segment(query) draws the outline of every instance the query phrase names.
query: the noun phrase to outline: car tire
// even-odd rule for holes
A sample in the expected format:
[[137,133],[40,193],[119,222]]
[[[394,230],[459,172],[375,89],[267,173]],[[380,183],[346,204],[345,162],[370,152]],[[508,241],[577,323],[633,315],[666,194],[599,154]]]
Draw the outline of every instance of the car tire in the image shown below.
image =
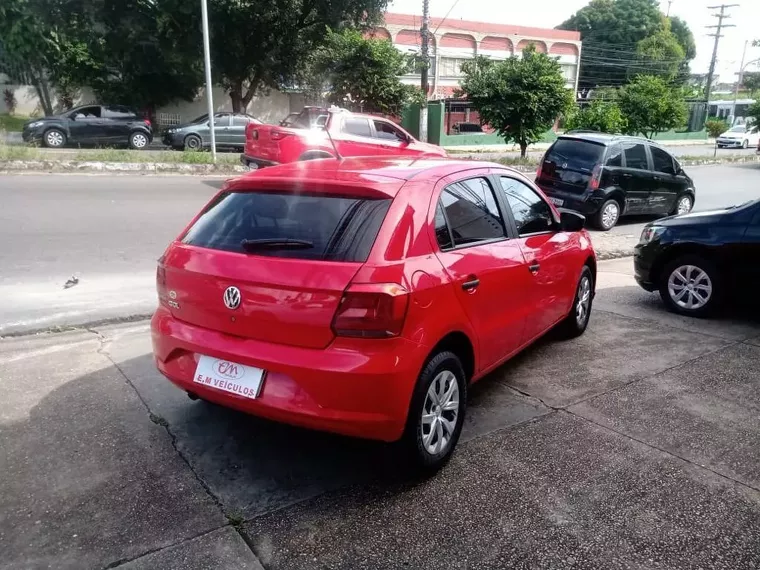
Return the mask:
[[557,328],[557,332],[560,337],[564,339],[570,339],[580,337],[586,330],[589,323],[594,297],[595,285],[593,273],[588,265],[584,265],[577,285],[572,307],[569,314],[560,323]]
[[143,150],[147,149],[148,145],[150,144],[150,140],[148,135],[141,131],[135,131],[130,134],[129,139],[129,148],[136,150]]
[[620,218],[622,209],[620,203],[614,199],[610,199],[605,201],[594,216],[593,223],[596,228],[602,231],[608,231],[614,227],[618,222]]
[[749,141],[746,139],[745,139],[742,144],[742,149],[747,149],[749,146]]
[[715,313],[722,303],[722,282],[716,266],[712,261],[699,255],[689,254],[677,258],[667,263],[660,274],[659,281],[659,293],[664,303],[669,310],[677,314],[694,317],[706,317]]
[[[412,472],[425,475],[433,474],[439,470],[448,462],[460,437],[466,411],[467,383],[460,359],[451,351],[441,351],[428,360],[417,381],[411,401],[404,434],[399,442],[410,461],[408,466]],[[449,398],[440,405],[435,401],[442,396]],[[453,404],[457,403],[455,409],[443,409]],[[451,382],[456,383],[453,389]]]
[[67,139],[65,133],[59,129],[55,128],[51,128],[46,131],[43,136],[43,143],[45,147],[52,148],[60,148],[65,146]]
[[197,151],[202,150],[202,141],[199,135],[191,134],[186,136],[184,140],[184,150]]
[[[675,203],[673,208],[670,213],[670,215],[682,215],[691,212],[694,204],[694,198],[688,194],[683,194],[678,196]],[[688,200],[688,207],[686,207],[686,203]]]

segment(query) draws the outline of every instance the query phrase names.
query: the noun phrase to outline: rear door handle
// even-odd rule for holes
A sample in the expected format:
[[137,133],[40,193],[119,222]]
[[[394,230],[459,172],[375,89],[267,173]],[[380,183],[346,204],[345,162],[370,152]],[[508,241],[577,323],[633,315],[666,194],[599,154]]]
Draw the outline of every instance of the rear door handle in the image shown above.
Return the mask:
[[463,283],[462,284],[462,289],[466,291],[474,290],[474,289],[478,287],[480,283],[479,279],[475,278],[472,279]]
[[528,267],[531,273],[535,274],[536,273],[540,270],[540,264],[537,262],[535,262]]
[[626,173],[622,173],[621,176],[625,178],[632,178],[632,174]]

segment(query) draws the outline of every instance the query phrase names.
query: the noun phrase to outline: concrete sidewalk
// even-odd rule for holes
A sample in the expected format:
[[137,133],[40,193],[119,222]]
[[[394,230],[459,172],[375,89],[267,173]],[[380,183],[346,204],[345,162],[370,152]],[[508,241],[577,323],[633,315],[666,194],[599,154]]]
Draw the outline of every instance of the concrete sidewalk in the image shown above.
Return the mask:
[[585,336],[570,342],[543,341],[472,387],[464,437],[449,467],[429,481],[404,481],[395,476],[393,453],[388,447],[273,424],[202,402],[193,402],[155,372],[147,323],[0,340],[0,468],[5,478],[0,490],[0,568],[248,569],[396,568],[704,568],[733,570],[760,567],[760,330],[757,320],[689,320],[666,313],[657,297],[640,290],[632,280],[630,258],[600,263],[599,286],[590,328]]

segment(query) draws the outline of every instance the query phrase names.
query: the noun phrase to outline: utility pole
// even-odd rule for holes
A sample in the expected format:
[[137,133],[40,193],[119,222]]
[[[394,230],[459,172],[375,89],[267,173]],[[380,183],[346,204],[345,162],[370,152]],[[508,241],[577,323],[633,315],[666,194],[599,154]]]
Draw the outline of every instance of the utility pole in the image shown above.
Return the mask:
[[667,10],[666,17],[669,17],[670,12],[671,8],[671,6],[674,0],[668,0],[668,6]]
[[735,122],[736,114],[736,106],[740,87],[743,82],[743,74],[745,65],[746,54],[749,41],[745,41],[744,48],[738,75],[737,80],[734,91],[734,95],[732,109],[732,115]]
[[211,151],[212,155],[212,162],[216,163],[216,146],[214,122],[213,99],[211,72],[209,32],[207,0],[201,0],[204,54],[207,106],[209,122]]
[[428,134],[428,107],[427,102],[429,86],[428,83],[428,75],[430,59],[429,54],[429,0],[423,0],[423,14],[421,32],[421,56],[422,60],[421,77],[421,89],[424,97],[420,112],[420,116],[419,137],[422,142],[427,142]]
[[716,33],[707,35],[715,37],[714,48],[708,73],[705,91],[705,100],[709,103],[710,96],[717,58],[718,47],[720,38],[723,37],[720,32],[725,28],[736,26],[722,23],[731,16],[725,13],[726,9],[739,6],[739,4],[724,4],[717,6],[709,6],[708,9],[713,10],[720,9],[720,14],[712,14],[712,16],[718,18],[719,22],[717,26],[707,26],[708,29],[716,29]]

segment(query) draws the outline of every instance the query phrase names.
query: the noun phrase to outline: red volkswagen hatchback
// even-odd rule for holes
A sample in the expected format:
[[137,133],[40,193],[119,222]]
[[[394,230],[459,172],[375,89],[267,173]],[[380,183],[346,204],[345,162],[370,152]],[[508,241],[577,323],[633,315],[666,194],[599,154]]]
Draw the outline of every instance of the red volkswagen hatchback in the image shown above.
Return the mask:
[[439,468],[452,454],[464,422],[467,387],[557,325],[567,337],[582,334],[588,325],[595,286],[596,258],[580,215],[570,212],[558,213],[531,181],[515,171],[493,164],[430,159],[366,158],[293,163],[252,173],[227,183],[161,257],[156,275],[160,305],[152,320],[152,338],[158,370],[189,395],[278,421],[359,437],[399,442],[413,461],[427,468]]

